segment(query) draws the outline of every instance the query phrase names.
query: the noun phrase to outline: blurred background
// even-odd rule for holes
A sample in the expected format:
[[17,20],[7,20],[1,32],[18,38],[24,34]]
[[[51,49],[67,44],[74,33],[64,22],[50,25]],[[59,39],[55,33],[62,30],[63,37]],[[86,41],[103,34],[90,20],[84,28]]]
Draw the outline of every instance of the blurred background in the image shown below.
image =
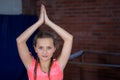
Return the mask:
[[[0,0],[0,54],[0,64],[1,62],[0,71],[0,76],[1,80],[28,80],[26,70],[19,57],[16,46],[16,37],[20,35],[24,30],[37,21],[39,16],[41,4],[45,4],[49,18],[58,25],[60,26],[72,34],[74,37],[73,47],[71,55],[78,53],[81,53],[76,58],[70,59],[64,72],[64,80],[120,80],[120,0]],[[32,45],[32,41],[34,34],[33,35],[28,42],[28,46],[30,47],[30,50],[34,56],[36,56],[33,49]],[[53,31],[50,28],[45,25],[39,29],[42,30],[49,30]],[[62,47],[63,40],[59,39],[60,45],[60,47]],[[57,51],[60,52],[61,48]],[[56,56],[58,55],[57,53]]]

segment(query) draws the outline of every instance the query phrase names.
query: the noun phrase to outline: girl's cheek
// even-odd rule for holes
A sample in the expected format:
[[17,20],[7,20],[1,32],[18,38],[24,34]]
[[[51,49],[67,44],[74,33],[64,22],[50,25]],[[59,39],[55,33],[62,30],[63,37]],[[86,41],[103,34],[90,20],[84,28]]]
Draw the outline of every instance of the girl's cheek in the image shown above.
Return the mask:
[[39,50],[37,54],[39,56],[41,56],[41,52]]
[[38,50],[38,54],[41,54],[42,51],[40,50]]
[[42,51],[38,49],[36,50],[37,54],[40,54]]

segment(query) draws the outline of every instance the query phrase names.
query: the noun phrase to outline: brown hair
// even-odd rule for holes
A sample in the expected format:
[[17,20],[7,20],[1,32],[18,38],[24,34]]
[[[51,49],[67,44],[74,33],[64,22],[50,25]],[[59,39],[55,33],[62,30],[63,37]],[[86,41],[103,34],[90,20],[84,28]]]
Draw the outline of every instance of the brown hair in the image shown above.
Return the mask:
[[[37,42],[37,39],[42,38],[52,38],[53,39],[53,43],[56,49],[58,49],[59,45],[58,44],[57,36],[53,33],[49,32],[38,32],[35,36],[33,41],[33,45],[36,46]],[[35,64],[34,73],[34,80],[36,80],[37,70],[38,63],[40,63],[39,60],[38,56]],[[49,80],[50,80],[50,69],[52,64],[53,56],[50,63],[50,65],[48,74],[49,76]]]

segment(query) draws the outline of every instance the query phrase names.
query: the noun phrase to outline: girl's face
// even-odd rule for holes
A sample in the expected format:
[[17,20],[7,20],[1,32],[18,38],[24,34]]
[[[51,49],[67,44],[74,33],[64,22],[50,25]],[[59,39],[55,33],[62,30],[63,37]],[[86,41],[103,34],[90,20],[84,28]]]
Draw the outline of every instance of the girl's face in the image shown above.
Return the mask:
[[41,60],[45,61],[50,60],[53,55],[53,53],[54,53],[56,49],[53,43],[53,39],[51,38],[40,38],[36,40],[38,41],[37,42],[35,47],[34,47],[37,54],[40,60]]

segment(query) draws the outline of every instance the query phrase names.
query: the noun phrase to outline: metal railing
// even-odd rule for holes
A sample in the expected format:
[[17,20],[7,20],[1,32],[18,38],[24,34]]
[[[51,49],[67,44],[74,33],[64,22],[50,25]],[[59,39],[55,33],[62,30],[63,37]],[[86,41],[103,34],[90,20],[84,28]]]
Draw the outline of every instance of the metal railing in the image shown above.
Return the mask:
[[[82,62],[78,62],[74,61],[74,59],[83,55],[86,54],[83,50],[81,50],[77,52],[72,54],[69,59],[69,62],[67,63],[71,64],[81,67],[95,67],[102,68],[100,67],[105,68],[109,68],[107,67],[111,68],[109,67],[116,68],[120,68],[120,64],[108,64],[96,63]],[[120,53],[116,53],[110,52],[109,53],[105,52],[94,51],[90,51],[89,50],[90,54],[94,54],[105,55],[120,56]],[[71,60],[72,60],[72,61],[71,62]]]

